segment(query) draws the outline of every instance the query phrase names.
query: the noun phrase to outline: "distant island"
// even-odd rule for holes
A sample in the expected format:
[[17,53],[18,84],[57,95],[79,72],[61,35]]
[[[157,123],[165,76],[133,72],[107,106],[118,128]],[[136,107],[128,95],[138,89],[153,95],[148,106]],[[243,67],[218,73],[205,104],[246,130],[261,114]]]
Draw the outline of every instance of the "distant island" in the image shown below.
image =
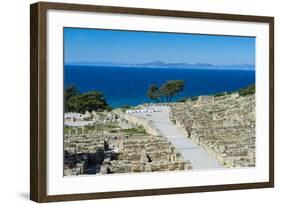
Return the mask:
[[74,62],[66,62],[65,65],[70,65],[91,66],[102,66],[123,67],[131,67],[152,68],[179,68],[200,69],[219,69],[240,70],[255,70],[255,65],[251,64],[241,64],[221,65],[215,65],[207,63],[198,63],[194,64],[186,63],[168,63],[161,61],[156,61],[144,63],[127,63],[107,62],[103,61],[99,62],[83,61],[78,61]]

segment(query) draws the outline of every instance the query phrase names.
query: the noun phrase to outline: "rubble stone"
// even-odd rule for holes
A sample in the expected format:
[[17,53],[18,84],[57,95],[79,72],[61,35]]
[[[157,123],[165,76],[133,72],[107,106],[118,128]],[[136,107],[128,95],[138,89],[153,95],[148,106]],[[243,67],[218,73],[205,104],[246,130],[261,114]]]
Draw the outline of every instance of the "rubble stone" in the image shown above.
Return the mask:
[[255,166],[255,94],[243,97],[236,94],[230,94],[218,97],[210,96],[202,96],[195,100],[194,101],[190,100],[184,103],[173,103],[171,106],[171,111],[170,116],[171,120],[175,120],[178,127],[185,132],[187,137],[191,138],[195,142],[204,148],[222,164],[226,167],[248,167]]

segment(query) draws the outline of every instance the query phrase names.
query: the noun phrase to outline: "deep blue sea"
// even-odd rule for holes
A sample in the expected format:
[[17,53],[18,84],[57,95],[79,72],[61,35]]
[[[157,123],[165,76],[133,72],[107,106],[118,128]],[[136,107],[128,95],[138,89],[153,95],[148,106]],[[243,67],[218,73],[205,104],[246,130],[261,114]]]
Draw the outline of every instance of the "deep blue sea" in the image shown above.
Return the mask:
[[64,75],[64,81],[65,87],[69,85],[73,84],[78,88],[80,92],[85,92],[94,90],[101,91],[104,95],[108,103],[113,107],[117,107],[125,105],[137,105],[146,102],[152,102],[146,95],[147,90],[149,86],[154,83],[160,85],[168,80],[185,80],[185,90],[173,99],[176,100],[188,96],[208,95],[228,91],[234,91],[249,85],[255,83],[255,70],[222,70],[200,69],[167,68],[158,68],[112,67],[88,66],[79,66],[69,65],[65,66]]

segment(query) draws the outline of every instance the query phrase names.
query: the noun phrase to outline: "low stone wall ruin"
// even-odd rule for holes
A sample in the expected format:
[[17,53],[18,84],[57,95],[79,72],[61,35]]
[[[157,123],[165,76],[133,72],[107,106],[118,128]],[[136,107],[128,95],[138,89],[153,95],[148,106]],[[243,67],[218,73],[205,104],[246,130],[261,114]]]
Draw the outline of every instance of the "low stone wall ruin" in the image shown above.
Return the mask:
[[202,96],[193,101],[190,100],[184,103],[172,103],[170,116],[172,120],[176,120],[176,125],[191,139],[205,149],[225,167],[250,167],[255,166],[255,95],[251,95],[243,97],[236,94],[231,94],[218,97],[210,96]]
[[83,134],[79,135],[65,135],[65,154],[64,163],[65,167],[64,172],[66,176],[70,175],[91,174],[108,174],[121,173],[144,172],[164,171],[183,170],[192,169],[190,162],[185,161],[166,138],[160,136],[144,135],[135,135],[131,136],[121,135],[104,135]]
[[160,136],[161,134],[159,130],[152,125],[151,121],[148,120],[140,117],[136,117],[132,115],[122,112],[124,111],[118,110],[117,110],[112,111],[120,117],[120,118],[125,120],[135,125],[136,126],[141,126],[145,129],[147,133],[153,136]]

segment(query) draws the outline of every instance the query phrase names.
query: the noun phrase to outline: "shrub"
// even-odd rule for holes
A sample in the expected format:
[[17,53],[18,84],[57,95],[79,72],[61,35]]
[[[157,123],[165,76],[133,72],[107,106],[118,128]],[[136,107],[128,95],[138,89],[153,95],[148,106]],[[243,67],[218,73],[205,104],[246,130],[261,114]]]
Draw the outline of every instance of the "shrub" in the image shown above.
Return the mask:
[[193,101],[198,100],[198,96],[194,96],[196,97],[191,97],[190,100]]
[[188,101],[189,98],[188,97],[184,97],[179,99],[178,98],[177,102],[184,102]]
[[214,97],[218,97],[223,96],[227,93],[224,92],[222,93],[218,93],[214,95]]
[[255,93],[255,84],[251,85],[245,88],[239,90],[238,92],[240,96],[245,96],[250,95]]

